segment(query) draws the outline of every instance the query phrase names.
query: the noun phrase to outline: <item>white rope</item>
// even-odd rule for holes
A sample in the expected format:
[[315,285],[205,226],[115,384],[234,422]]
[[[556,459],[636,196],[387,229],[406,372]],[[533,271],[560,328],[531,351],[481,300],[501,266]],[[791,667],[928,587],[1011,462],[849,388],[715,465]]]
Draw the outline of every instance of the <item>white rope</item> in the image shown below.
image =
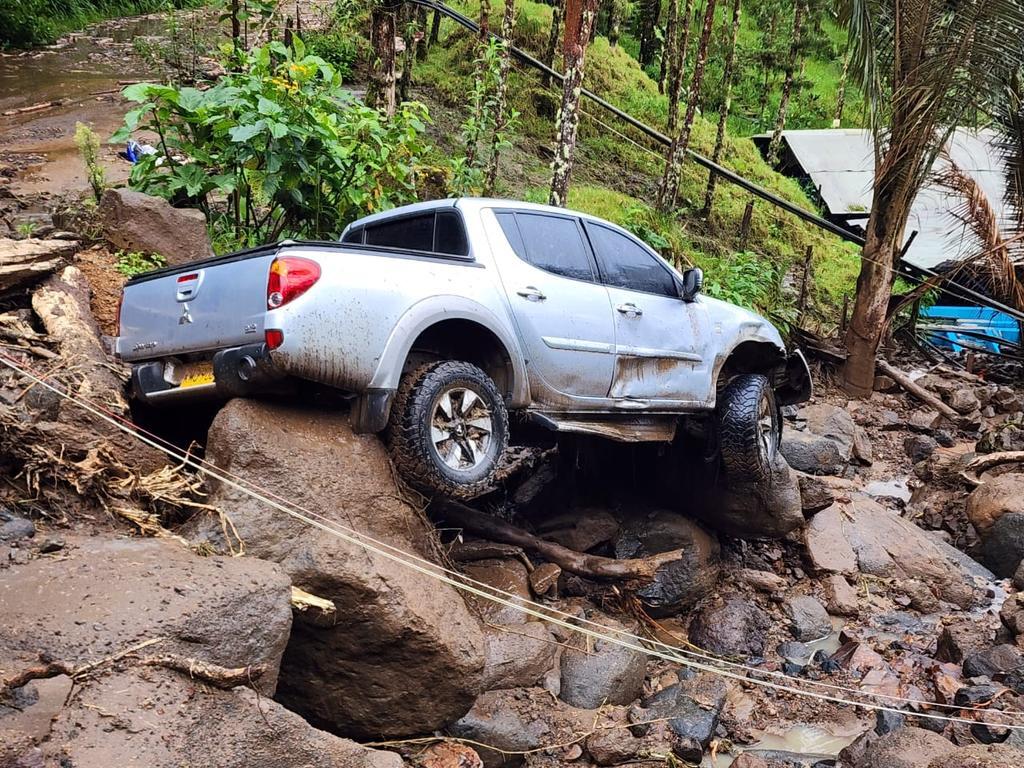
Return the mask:
[[[290,503],[290,507],[228,477],[219,467],[163,445],[105,413],[83,398],[73,396],[22,367],[5,355],[0,355],[0,363],[133,437],[180,462],[298,520],[392,561],[461,590],[596,640],[601,640],[651,656],[722,677],[800,696],[871,710],[906,715],[906,711],[877,704],[851,700],[746,676],[685,658],[685,654],[742,669],[749,673],[795,679],[788,676],[695,653],[619,630],[527,600],[474,580],[324,517]],[[1006,716],[1014,713],[947,705],[823,684],[817,681],[799,680],[803,684],[812,684],[857,695],[893,700],[923,706]],[[970,725],[981,723],[1013,730],[1024,730],[1024,725],[947,716],[920,712],[915,716],[946,722],[955,722]],[[578,626],[576,622],[597,627],[600,631]],[[652,650],[650,644],[667,650]],[[626,639],[612,636],[609,632],[621,635]]]

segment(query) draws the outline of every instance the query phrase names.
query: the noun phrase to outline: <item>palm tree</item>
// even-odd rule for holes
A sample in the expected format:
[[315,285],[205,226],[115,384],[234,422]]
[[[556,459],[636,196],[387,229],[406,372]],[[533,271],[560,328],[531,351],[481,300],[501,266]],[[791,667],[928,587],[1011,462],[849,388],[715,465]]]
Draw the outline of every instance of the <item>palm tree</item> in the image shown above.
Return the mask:
[[939,4],[930,0],[842,0],[842,15],[849,28],[851,44],[851,69],[865,96],[874,142],[875,165],[872,202],[852,315],[845,339],[847,355],[841,374],[841,384],[852,396],[867,397],[872,392],[877,352],[889,319],[887,310],[896,274],[895,270],[913,201],[955,127],[976,109],[988,109],[1021,59],[1021,40],[1024,35],[1024,6],[1017,0],[947,0]]
[[[711,159],[715,164],[719,163],[723,149],[728,117],[731,109],[732,89],[741,16],[741,0],[734,0],[733,5],[731,35],[723,76],[723,102],[720,110],[715,143]],[[705,195],[703,214],[705,218],[710,215],[713,202],[717,177],[715,172],[711,170]]]
[[556,140],[555,153],[552,162],[552,178],[549,203],[556,206],[566,206],[574,157],[579,118],[579,107],[584,71],[586,50],[589,43],[598,5],[598,0],[566,0],[565,8],[563,53],[565,65],[562,100],[556,123]]
[[707,0],[706,4],[701,37],[696,55],[692,77],[687,99],[687,107],[682,128],[673,140],[668,153],[665,169],[658,194],[658,209],[665,214],[675,208],[682,167],[688,148],[693,125],[700,99],[709,43],[713,26],[716,0]]

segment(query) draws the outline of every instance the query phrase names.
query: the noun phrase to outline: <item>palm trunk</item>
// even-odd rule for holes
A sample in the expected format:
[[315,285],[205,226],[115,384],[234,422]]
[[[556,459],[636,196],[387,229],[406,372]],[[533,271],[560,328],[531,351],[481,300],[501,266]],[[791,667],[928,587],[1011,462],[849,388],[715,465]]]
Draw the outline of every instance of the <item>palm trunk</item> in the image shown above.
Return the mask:
[[807,6],[804,0],[798,0],[795,10],[792,31],[791,43],[774,131],[770,141],[767,156],[769,164],[774,165],[778,164],[781,149],[782,135],[785,125],[797,64],[801,54],[801,39]]
[[395,67],[396,61],[395,38],[396,20],[394,6],[375,5],[371,13],[371,45],[373,49],[373,59],[370,72],[370,78],[365,97],[366,104],[383,112],[389,117],[394,114],[396,103],[396,86]]
[[[731,107],[733,79],[741,14],[741,0],[734,0],[732,18],[732,25],[730,43],[723,76],[724,97],[717,128],[716,139],[712,155],[712,162],[719,163],[723,149],[727,122]],[[705,195],[703,217],[709,216],[712,208],[717,178],[716,172],[711,171],[709,177]]]
[[669,103],[668,108],[668,132],[671,134],[675,132],[678,116],[679,102],[681,94],[683,76],[685,72],[685,68],[694,8],[694,0],[686,0],[682,20],[682,28],[680,32],[678,44],[674,45],[674,55],[669,63],[668,84]]
[[850,61],[850,53],[848,49],[844,56],[840,82],[837,89],[836,106],[833,122],[833,127],[838,129],[841,125],[845,104],[845,100],[849,69]]
[[563,84],[563,97],[556,124],[556,141],[555,154],[552,163],[552,177],[549,204],[563,207],[567,202],[579,121],[579,105],[585,65],[586,49],[599,0],[567,0],[565,10],[565,29],[563,53],[565,61],[565,76]]
[[515,23],[515,0],[506,0],[501,30],[503,41],[500,56],[498,76],[496,85],[494,126],[491,144],[491,150],[486,169],[483,192],[485,197],[493,195],[499,166],[500,145],[503,139],[502,135],[507,123],[506,105],[509,75],[511,67],[511,47],[513,43],[513,34]]
[[[546,48],[544,53],[543,62],[548,68],[553,68],[559,40],[561,23],[565,0],[556,0],[552,8],[552,19]],[[546,73],[543,76],[542,81],[545,88],[549,88],[551,84],[551,76]]]
[[687,107],[682,128],[673,140],[667,158],[666,165],[658,196],[658,209],[666,214],[675,208],[682,167],[687,152],[700,95],[707,57],[707,51],[713,27],[716,0],[707,0],[703,22],[703,27],[694,65],[694,69],[687,100]]
[[640,9],[639,52],[638,58],[641,65],[645,67],[651,64],[657,51],[657,38],[655,33],[660,15],[660,0],[641,0]]
[[675,48],[677,41],[678,5],[678,0],[668,0],[668,13],[665,30],[658,82],[659,93],[664,93],[665,83],[670,61],[675,59]]

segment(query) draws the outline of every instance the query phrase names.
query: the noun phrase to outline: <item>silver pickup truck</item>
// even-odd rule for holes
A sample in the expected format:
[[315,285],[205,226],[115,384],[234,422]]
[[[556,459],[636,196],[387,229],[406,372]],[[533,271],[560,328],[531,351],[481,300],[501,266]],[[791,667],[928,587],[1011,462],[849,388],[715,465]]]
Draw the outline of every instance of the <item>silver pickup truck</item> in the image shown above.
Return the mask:
[[383,432],[397,466],[407,480],[426,492],[468,498],[489,487],[508,443],[510,411],[558,432],[585,433],[630,442],[704,438],[720,452],[724,471],[753,480],[767,478],[780,439],[780,405],[800,402],[810,397],[810,375],[800,353],[788,354],[778,331],[761,316],[700,294],[702,276],[699,268],[678,273],[644,243],[622,228],[584,214],[516,201],[466,198],[417,204],[366,217],[350,225],[337,243],[291,241],[146,273],[128,281],[123,294],[116,354],[133,365],[133,393],[148,405],[169,404],[204,397],[227,398],[279,391],[288,381],[307,380],[352,395],[351,420],[356,432]]

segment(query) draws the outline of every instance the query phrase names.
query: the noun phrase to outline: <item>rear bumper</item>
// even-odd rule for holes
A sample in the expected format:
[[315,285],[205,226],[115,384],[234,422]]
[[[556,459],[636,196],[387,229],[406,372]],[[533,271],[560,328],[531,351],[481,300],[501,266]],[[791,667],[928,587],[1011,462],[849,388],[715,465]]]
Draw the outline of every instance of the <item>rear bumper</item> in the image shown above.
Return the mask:
[[264,343],[222,350],[214,354],[212,361],[214,377],[213,383],[183,388],[167,378],[168,365],[164,360],[133,365],[132,372],[132,392],[135,398],[149,405],[168,405],[180,402],[202,399],[227,399],[247,396],[277,388],[286,377],[272,362]]

